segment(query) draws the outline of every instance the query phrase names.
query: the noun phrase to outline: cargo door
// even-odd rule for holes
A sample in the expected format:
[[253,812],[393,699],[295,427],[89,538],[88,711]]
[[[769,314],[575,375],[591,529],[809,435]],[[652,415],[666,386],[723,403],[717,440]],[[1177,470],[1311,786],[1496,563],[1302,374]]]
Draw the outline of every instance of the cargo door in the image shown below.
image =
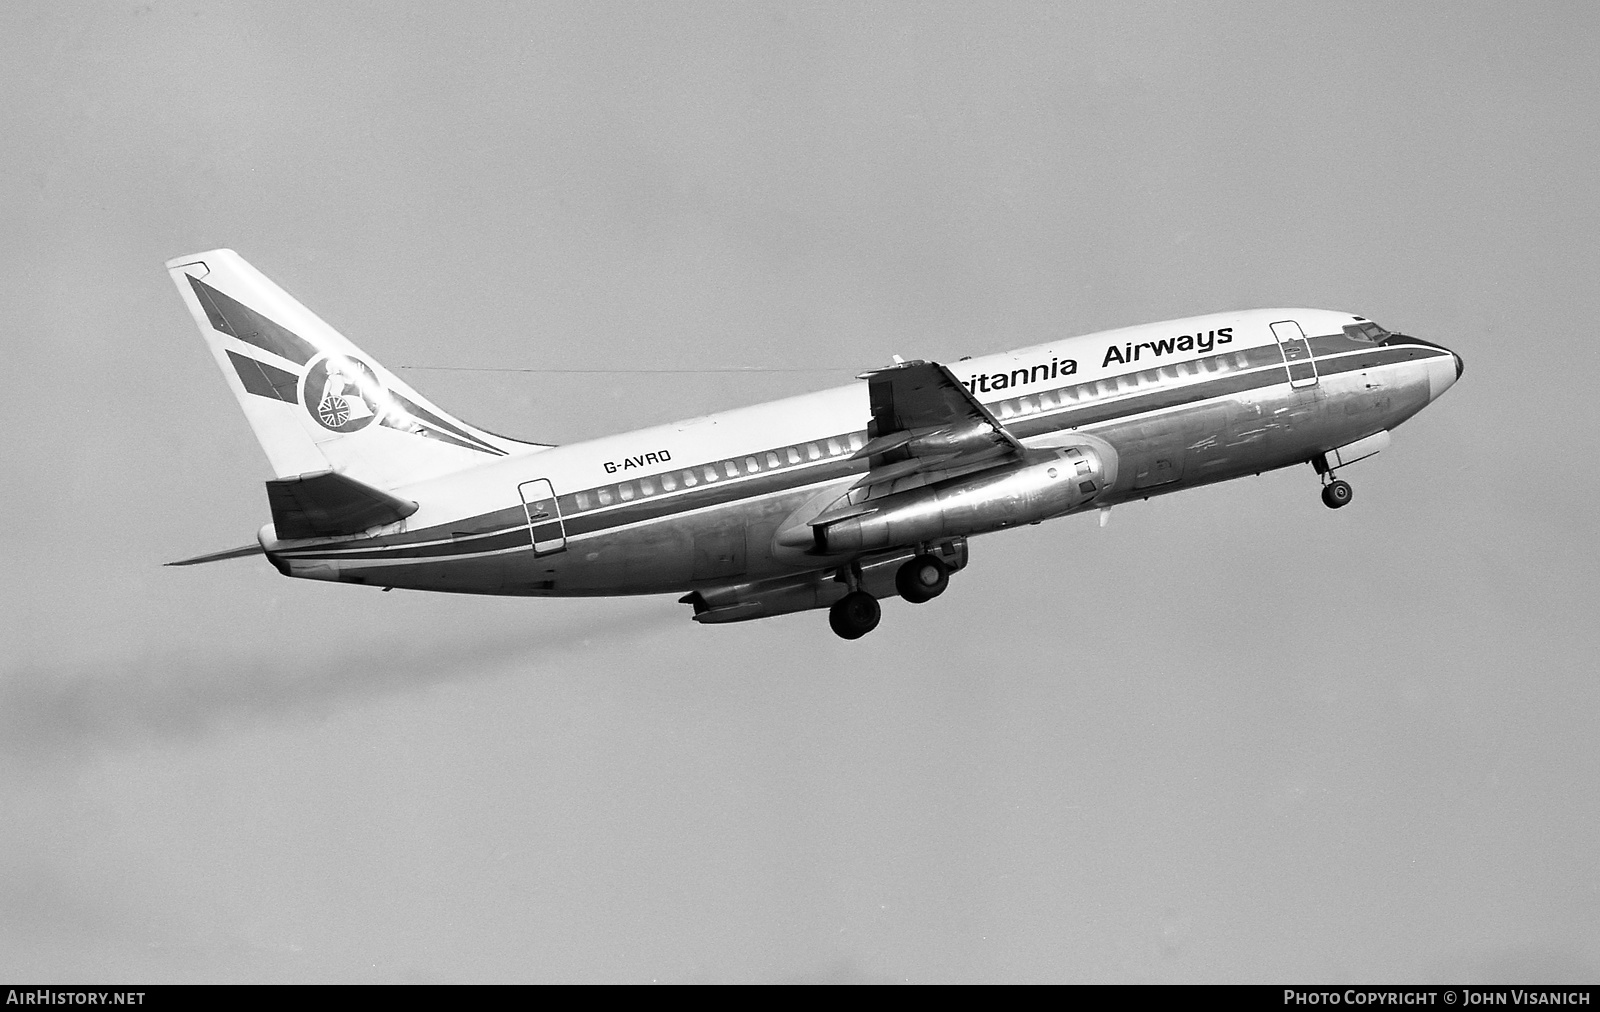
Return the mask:
[[1272,323],[1271,328],[1281,350],[1287,370],[1291,387],[1300,388],[1316,385],[1318,381],[1316,369],[1308,341],[1299,325],[1292,320]]
[[532,546],[537,556],[563,551],[566,544],[564,524],[559,512],[558,502],[550,480],[538,479],[522,483],[519,487],[527,518]]

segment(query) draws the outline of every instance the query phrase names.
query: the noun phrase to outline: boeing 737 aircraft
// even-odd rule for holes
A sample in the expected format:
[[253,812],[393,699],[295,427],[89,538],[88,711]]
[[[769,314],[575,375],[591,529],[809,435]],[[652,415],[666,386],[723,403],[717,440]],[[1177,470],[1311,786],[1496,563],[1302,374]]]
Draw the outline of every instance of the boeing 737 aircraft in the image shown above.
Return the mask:
[[570,445],[533,444],[489,433],[449,415],[362,351],[229,249],[174,258],[167,268],[276,474],[266,485],[271,518],[253,545],[174,563],[179,566],[262,553],[285,576],[392,588],[534,596],[679,593],[701,623],[735,622],[824,607],[838,636],[857,639],[878,626],[882,597],[930,602],[967,563],[969,537],[1306,462],[1321,476],[1323,502],[1336,509],[1351,502],[1351,486],[1336,473],[1388,446],[1392,430],[1446,391],[1462,375],[1462,359],[1440,345],[1391,332],[1358,315],[1316,309],[1261,309],[1209,315],[1094,334],[947,364],[907,360],[867,372],[853,385]]

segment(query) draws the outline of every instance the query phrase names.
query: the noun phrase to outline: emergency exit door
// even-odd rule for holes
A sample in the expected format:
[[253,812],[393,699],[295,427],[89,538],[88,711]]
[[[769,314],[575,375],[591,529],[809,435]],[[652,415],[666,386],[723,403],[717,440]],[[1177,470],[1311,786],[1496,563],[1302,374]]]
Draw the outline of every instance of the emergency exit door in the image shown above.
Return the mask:
[[559,510],[557,498],[549,481],[544,479],[538,479],[519,484],[519,489],[524,505],[530,532],[531,543],[536,555],[548,554],[564,550],[566,541],[564,526]]
[[1307,340],[1300,326],[1293,320],[1272,323],[1271,328],[1282,352],[1291,386],[1295,388],[1309,387],[1317,384],[1318,380],[1315,363]]

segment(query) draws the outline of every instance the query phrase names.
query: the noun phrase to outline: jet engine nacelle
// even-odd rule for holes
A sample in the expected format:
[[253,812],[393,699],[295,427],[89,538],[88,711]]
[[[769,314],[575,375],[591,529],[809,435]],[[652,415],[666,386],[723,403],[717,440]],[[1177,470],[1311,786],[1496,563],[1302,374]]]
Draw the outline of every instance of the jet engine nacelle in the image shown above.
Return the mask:
[[1024,462],[1009,468],[986,471],[874,500],[875,511],[815,526],[814,532],[818,554],[846,554],[982,533],[1048,519],[1084,507],[1101,494],[1115,475],[1108,476],[1107,454],[1114,454],[1107,445],[1103,450],[1087,444],[1031,452]]

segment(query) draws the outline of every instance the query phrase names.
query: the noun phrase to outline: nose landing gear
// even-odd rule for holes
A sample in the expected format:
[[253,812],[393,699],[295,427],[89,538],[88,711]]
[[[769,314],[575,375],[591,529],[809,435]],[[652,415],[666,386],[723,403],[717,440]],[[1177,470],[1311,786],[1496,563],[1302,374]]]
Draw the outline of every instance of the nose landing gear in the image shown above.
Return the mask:
[[1353,490],[1349,483],[1342,480],[1336,479],[1323,486],[1321,496],[1323,503],[1331,509],[1338,509],[1348,504],[1353,498]]

